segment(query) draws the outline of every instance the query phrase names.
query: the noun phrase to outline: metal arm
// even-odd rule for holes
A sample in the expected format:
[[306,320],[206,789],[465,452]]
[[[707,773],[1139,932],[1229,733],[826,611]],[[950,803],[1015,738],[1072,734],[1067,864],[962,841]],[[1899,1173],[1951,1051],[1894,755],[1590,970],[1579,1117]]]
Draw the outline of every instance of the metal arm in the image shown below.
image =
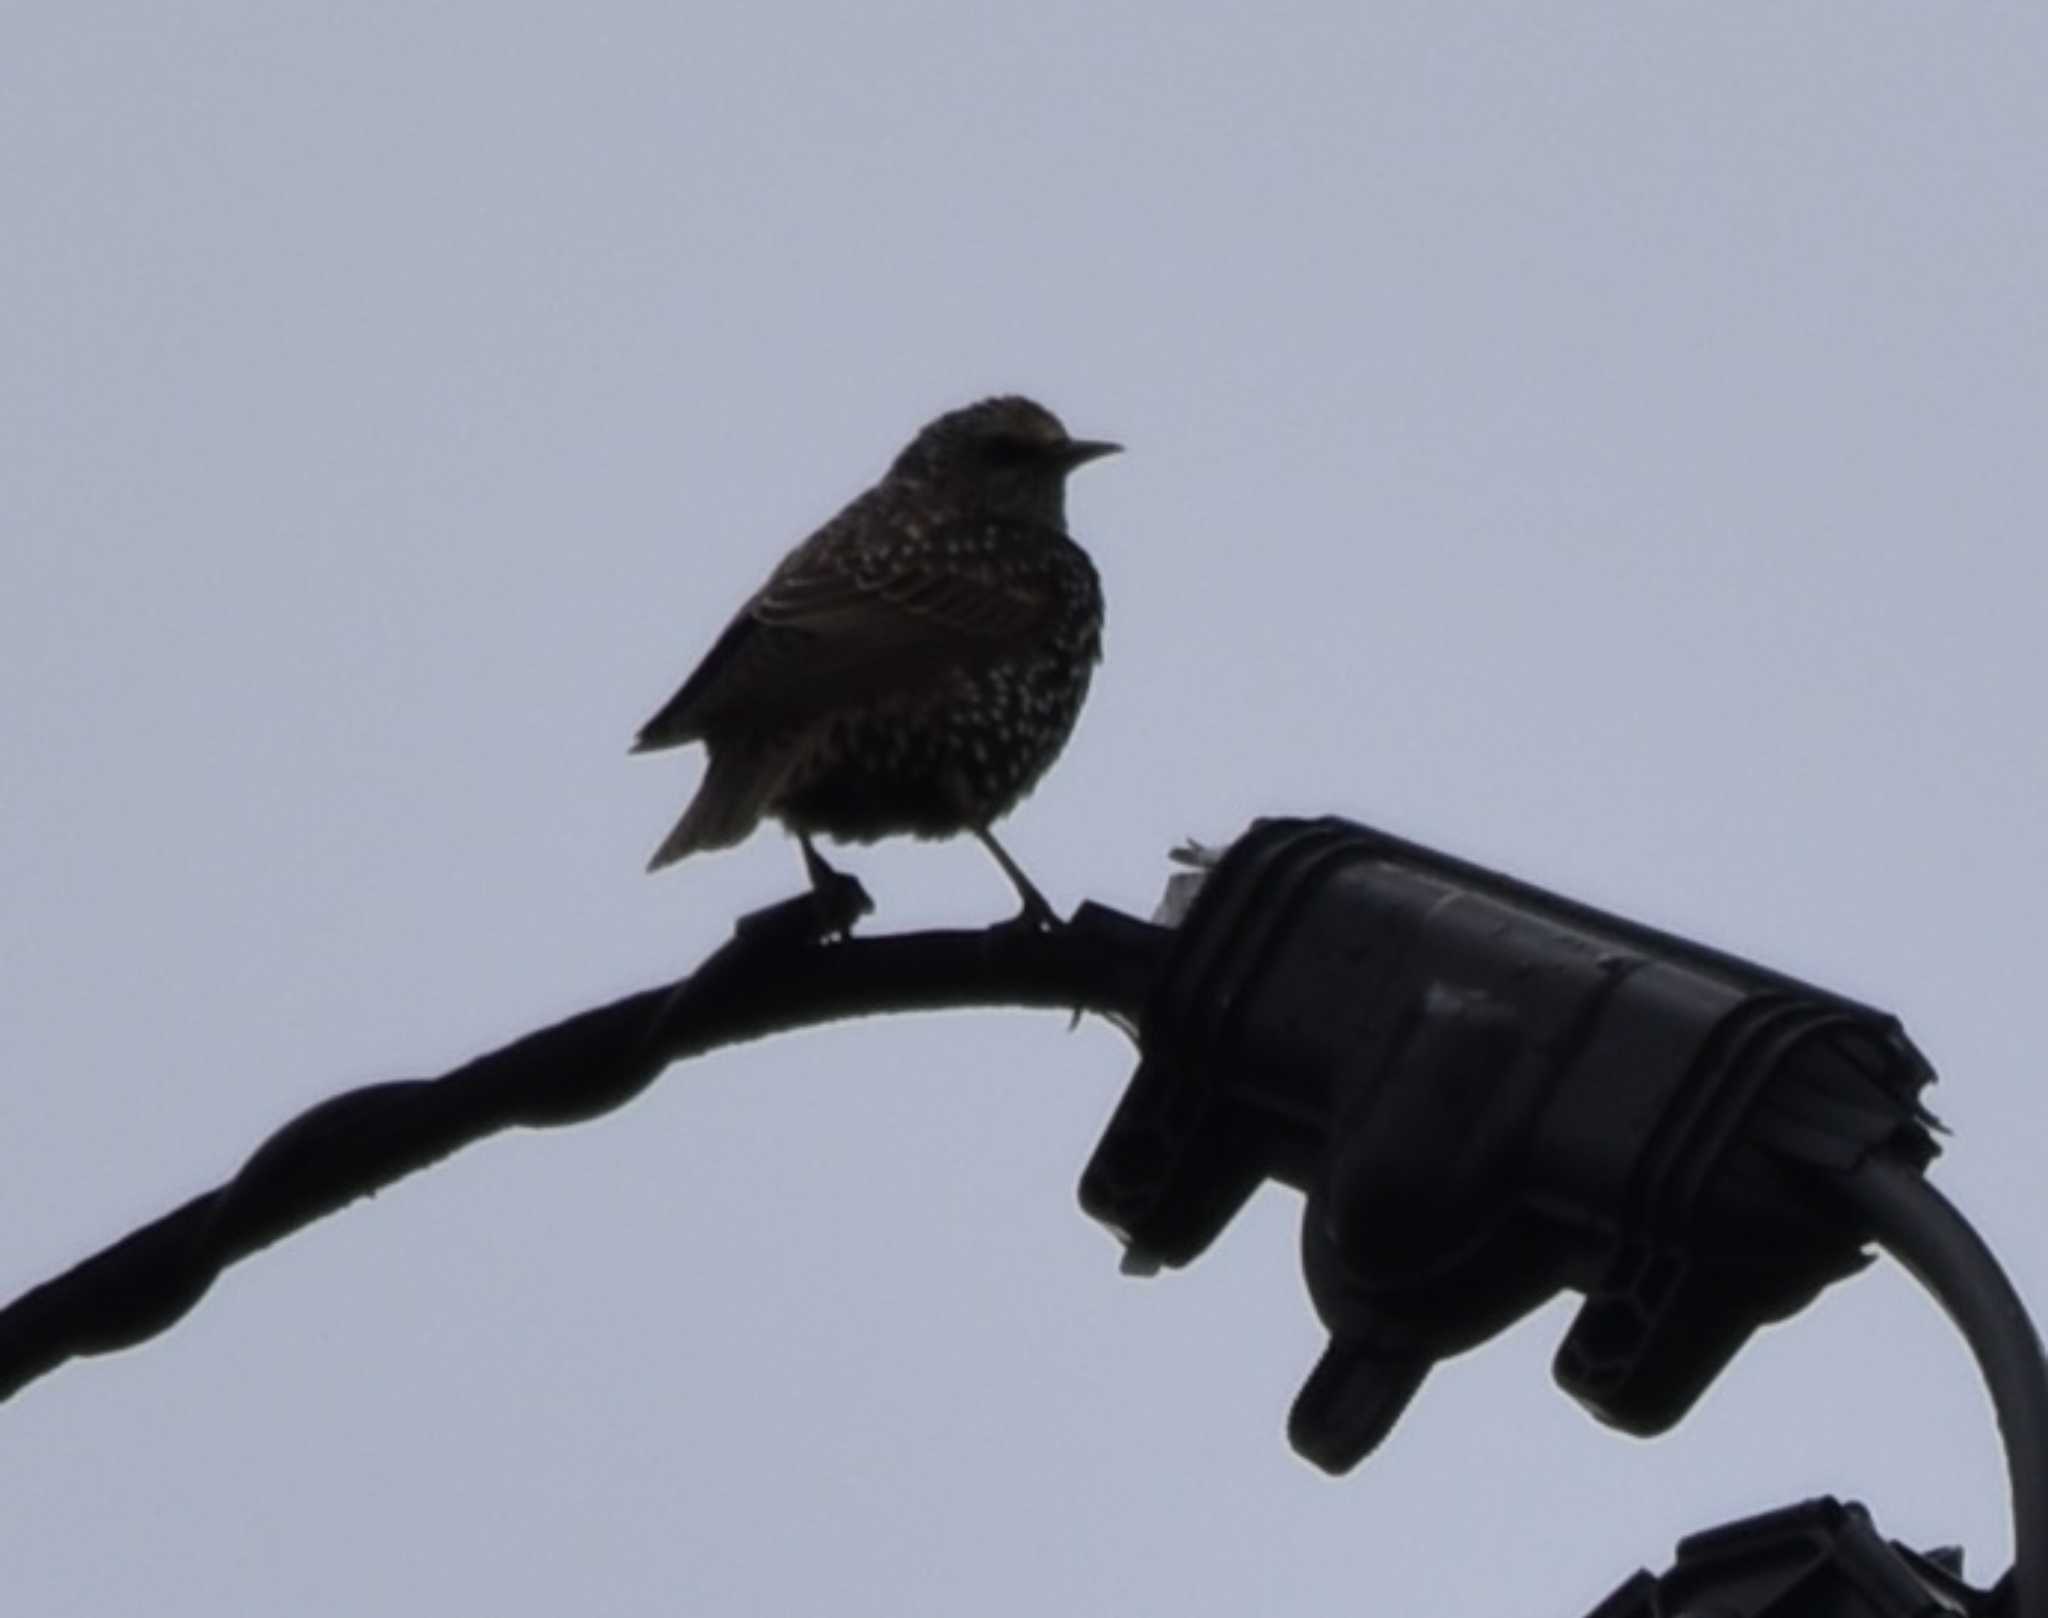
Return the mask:
[[1873,1154],[1839,1182],[1842,1192],[1864,1217],[1876,1240],[1935,1297],[1967,1340],[1987,1385],[1997,1418],[2008,1465],[2014,1523],[2013,1618],[2048,1618],[2048,1367],[2038,1335],[2009,1279],[1986,1244],[1955,1207],[1914,1169],[1882,1154]]

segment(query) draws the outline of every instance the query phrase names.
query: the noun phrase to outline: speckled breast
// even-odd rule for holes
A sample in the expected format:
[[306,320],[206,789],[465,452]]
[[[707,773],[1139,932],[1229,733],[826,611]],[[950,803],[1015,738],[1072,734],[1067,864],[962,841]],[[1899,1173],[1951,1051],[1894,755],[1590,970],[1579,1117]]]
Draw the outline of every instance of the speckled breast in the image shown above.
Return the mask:
[[956,672],[925,700],[905,698],[833,717],[784,793],[776,811],[794,829],[818,832],[843,840],[866,841],[890,835],[947,836],[999,819],[1027,794],[1063,749],[1086,696],[1095,657],[1084,655],[1045,655],[1004,663],[970,676]]

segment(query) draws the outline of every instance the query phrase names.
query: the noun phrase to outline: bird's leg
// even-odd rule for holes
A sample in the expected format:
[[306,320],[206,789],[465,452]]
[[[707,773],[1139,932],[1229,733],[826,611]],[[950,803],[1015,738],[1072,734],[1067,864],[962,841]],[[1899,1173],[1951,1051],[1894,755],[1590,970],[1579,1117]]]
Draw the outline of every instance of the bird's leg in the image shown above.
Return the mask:
[[871,899],[857,878],[834,869],[817,853],[808,836],[798,833],[810,886],[809,892],[743,915],[736,924],[736,933],[754,942],[794,948],[850,937],[854,924],[874,907]]
[[1016,889],[1023,903],[1023,908],[1014,923],[1044,930],[1056,929],[1062,924],[1049,903],[1016,862],[999,843],[987,826],[976,825],[972,832],[996,861]]
[[797,836],[808,879],[814,891],[826,889],[842,874],[830,865],[818,852],[808,834],[799,832]]
[[819,854],[807,833],[797,832],[797,836],[811,888],[811,900],[819,919],[820,930],[827,936],[850,936],[854,921],[873,909],[873,902],[857,878],[834,868]]

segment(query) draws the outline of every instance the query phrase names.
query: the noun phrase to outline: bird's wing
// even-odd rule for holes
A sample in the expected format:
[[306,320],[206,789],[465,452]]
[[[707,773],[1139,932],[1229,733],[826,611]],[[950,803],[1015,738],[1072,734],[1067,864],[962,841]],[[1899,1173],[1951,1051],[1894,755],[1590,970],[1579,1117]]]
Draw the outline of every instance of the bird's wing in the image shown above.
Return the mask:
[[644,752],[679,746],[704,738],[703,700],[722,683],[722,678],[736,661],[745,661],[756,632],[750,608],[743,608],[677,692],[640,728],[631,751]]
[[837,656],[862,657],[905,643],[930,652],[998,645],[1030,634],[1043,622],[1053,602],[1039,546],[1006,541],[999,525],[991,525],[979,534],[955,536],[943,531],[929,543],[915,543],[842,561],[827,554],[814,559],[800,554],[768,583],[748,609],[756,623],[822,637]]
[[636,751],[700,740],[725,717],[771,729],[900,692],[911,693],[956,670],[987,663],[1040,630],[1057,606],[1055,579],[1046,564],[1043,534],[1020,536],[991,524],[951,529],[848,555],[833,547],[808,543],[793,553],[733,621],[677,694],[641,729]]

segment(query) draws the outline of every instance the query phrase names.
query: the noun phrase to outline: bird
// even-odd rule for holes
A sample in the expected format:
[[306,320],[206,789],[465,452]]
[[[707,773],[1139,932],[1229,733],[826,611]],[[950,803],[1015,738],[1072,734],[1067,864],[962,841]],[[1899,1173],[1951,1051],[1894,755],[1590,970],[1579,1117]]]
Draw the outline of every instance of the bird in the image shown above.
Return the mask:
[[815,837],[862,844],[901,834],[931,840],[970,833],[987,849],[1019,894],[1022,924],[1056,927],[1057,915],[991,830],[1036,786],[1068,741],[1102,654],[1104,595],[1094,562],[1066,531],[1065,484],[1076,468],[1122,450],[1111,441],[1074,438],[1045,406],[1012,393],[939,414],[915,435],[878,480],[786,555],[741,608],[678,690],[637,733],[633,753],[703,743],[709,762],[692,802],[647,865],[652,872],[698,852],[735,846],[771,817],[796,836],[814,894],[841,878],[816,850]]

